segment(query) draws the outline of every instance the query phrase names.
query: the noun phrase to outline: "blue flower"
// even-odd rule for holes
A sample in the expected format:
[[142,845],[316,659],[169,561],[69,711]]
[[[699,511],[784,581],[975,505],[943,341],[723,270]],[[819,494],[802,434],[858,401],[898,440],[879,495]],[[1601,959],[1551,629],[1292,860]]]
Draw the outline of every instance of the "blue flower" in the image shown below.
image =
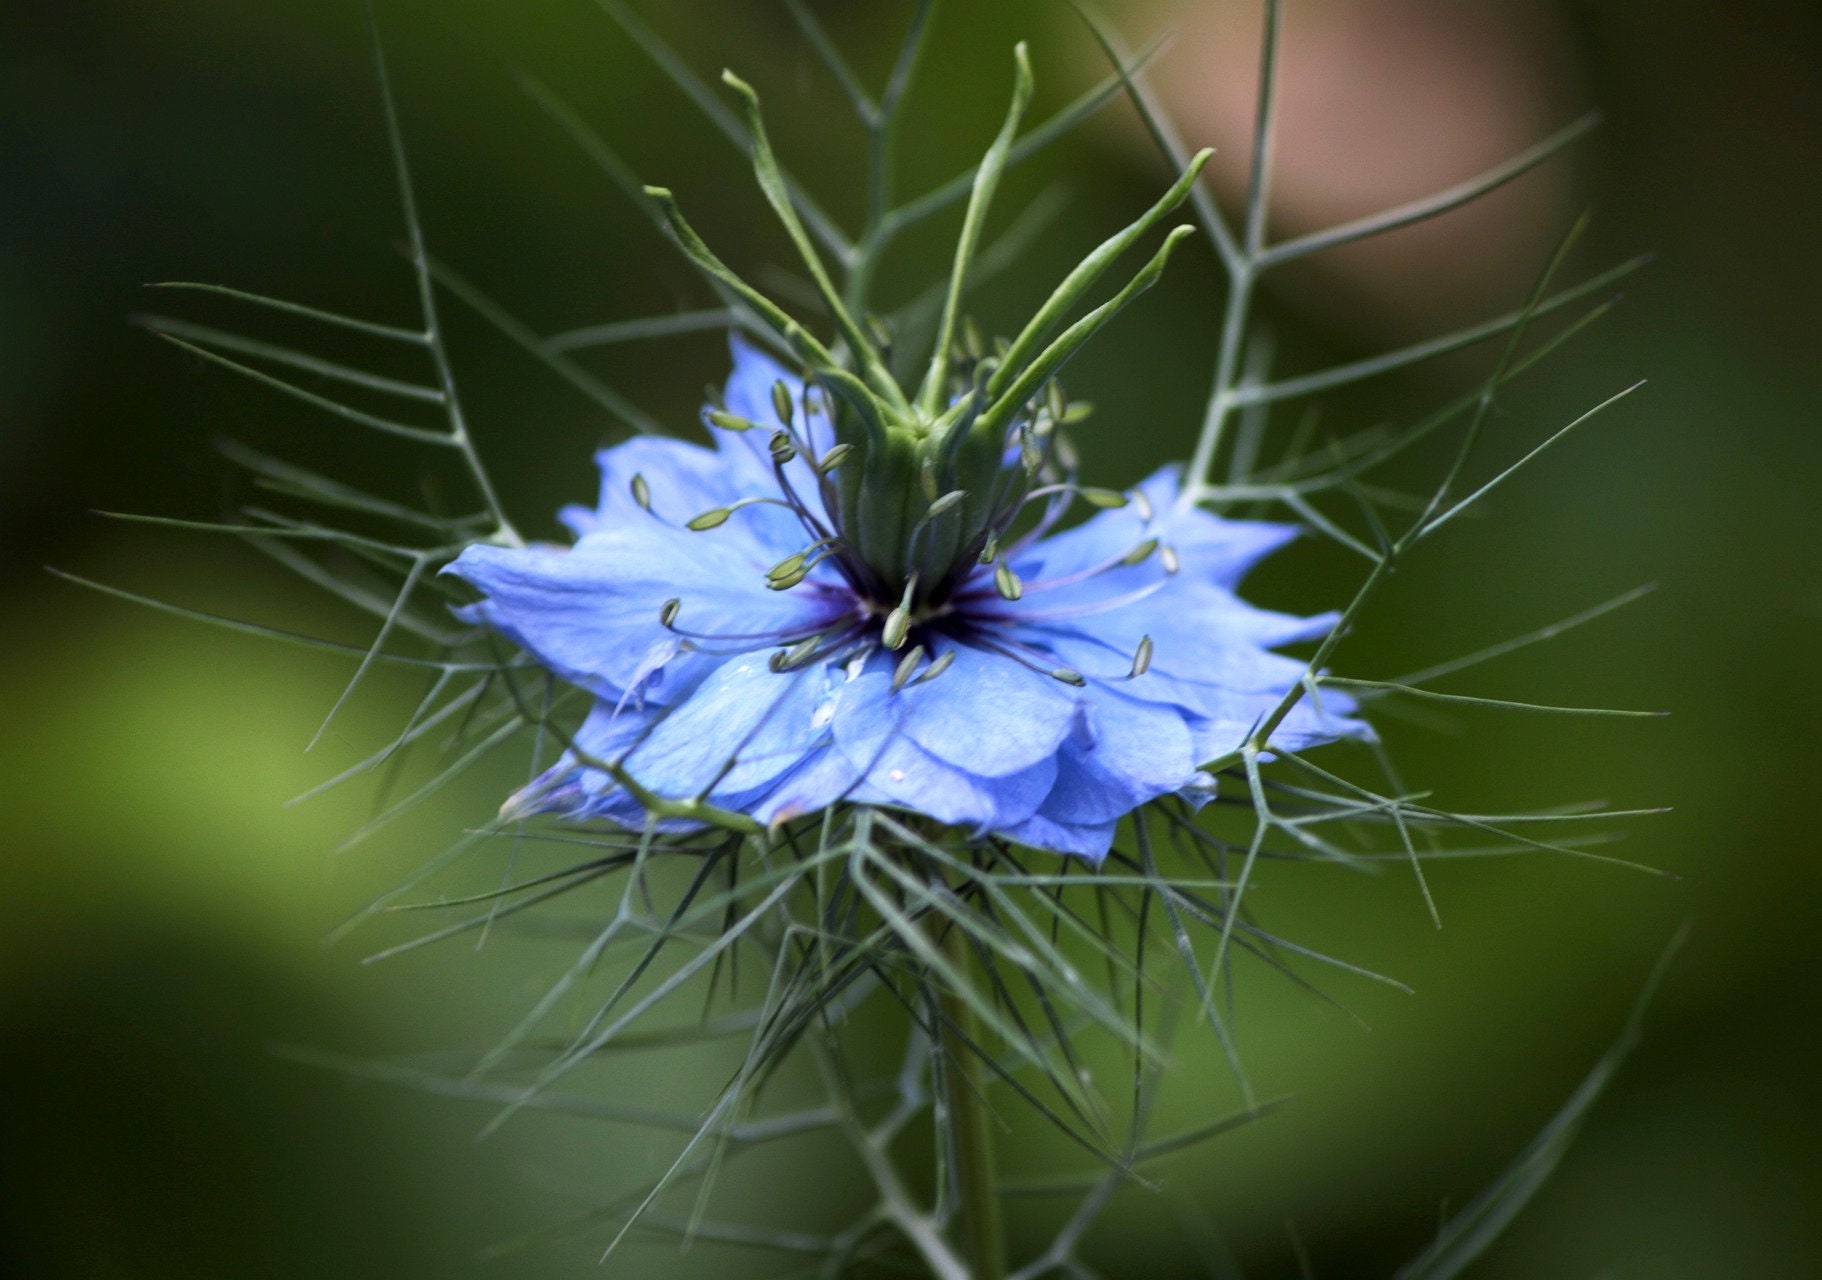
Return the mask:
[[[1296,535],[1294,526],[1224,519],[1180,503],[1176,471],[1158,471],[1118,506],[1057,532],[1075,497],[1123,501],[1058,478],[1045,445],[1056,425],[1030,414],[1003,444],[992,487],[1012,498],[973,504],[976,524],[956,532],[966,496],[843,490],[837,472],[859,464],[837,443],[829,393],[738,340],[724,407],[707,414],[714,447],[643,437],[600,452],[600,501],[561,512],[576,541],[571,548],[470,546],[449,569],[483,593],[464,615],[513,640],[548,670],[596,698],[565,757],[513,800],[513,809],[641,827],[648,819],[641,801],[599,764],[608,762],[650,794],[703,801],[774,825],[845,802],[897,806],[970,831],[1101,861],[1123,815],[1172,792],[1199,802],[1213,795],[1214,779],[1197,767],[1236,748],[1303,673],[1304,664],[1269,650],[1326,633],[1334,616],[1295,617],[1254,608],[1233,592],[1252,564]],[[1298,703],[1272,739],[1289,750],[1367,732],[1342,694]],[[848,512],[887,500],[908,511],[896,559],[855,555]]]

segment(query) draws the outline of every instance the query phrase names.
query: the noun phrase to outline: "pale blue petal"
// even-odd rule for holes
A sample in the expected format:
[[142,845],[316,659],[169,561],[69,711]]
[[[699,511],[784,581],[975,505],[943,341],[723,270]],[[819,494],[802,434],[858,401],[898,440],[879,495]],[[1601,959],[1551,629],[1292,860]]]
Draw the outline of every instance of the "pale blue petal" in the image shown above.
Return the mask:
[[673,800],[707,795],[723,805],[765,790],[828,737],[826,728],[816,724],[818,707],[830,699],[826,675],[820,667],[784,673],[772,672],[762,654],[746,654],[725,661],[694,690],[689,698],[662,719],[622,761],[627,774],[649,790]]
[[[837,747],[850,763],[863,770],[866,787],[890,802],[921,811],[941,821],[985,829],[1024,819],[1044,799],[1055,777],[1055,738],[1046,749],[1021,752],[1033,758],[1029,765],[994,775],[959,766],[926,750],[903,730],[907,700],[890,692],[890,675],[876,669],[862,674],[839,689],[833,719]],[[972,708],[978,718],[992,720],[976,706]]]
[[751,817],[767,825],[782,823],[821,811],[838,802],[869,798],[857,793],[865,772],[833,746],[825,746],[813,752],[790,774],[751,808]]
[[604,528],[610,529],[644,515],[633,494],[633,477],[641,476],[650,495],[650,512],[666,523],[679,527],[712,508],[728,505],[756,491],[731,471],[720,451],[692,443],[641,436],[595,454],[601,474],[601,487],[596,509],[580,521],[576,516],[577,508],[566,508],[564,515],[578,535]]
[[[713,426],[704,410],[704,423],[717,440],[733,485],[746,492],[778,495],[778,472],[770,452],[771,436],[784,427],[773,401],[773,385],[782,381],[793,399],[795,437],[819,457],[834,444],[833,428],[822,405],[822,392],[812,392],[807,413],[802,379],[738,335],[730,337],[734,367],[722,394],[728,412],[757,424],[755,429],[737,433]],[[798,499],[817,521],[832,527],[822,495],[823,480],[801,454],[781,470]],[[781,516],[790,514],[774,507]]]
[[1074,824],[1059,822],[1040,813],[996,832],[1008,840],[1034,847],[1077,856],[1098,867],[1105,860],[1117,828],[1117,822]]
[[1174,708],[1141,702],[1098,687],[1091,698],[1083,730],[1071,738],[1058,753],[1059,769],[1054,787],[1038,811],[1049,819],[1072,825],[1093,825],[1111,822],[1148,801],[1196,783],[1198,776],[1194,737],[1182,714]]
[[931,661],[948,651],[956,655],[948,669],[933,680],[911,683],[895,694],[880,689],[891,662],[882,660],[866,678],[867,697],[845,696],[837,706],[836,732],[853,759],[879,737],[896,730],[939,761],[972,774],[1000,777],[1026,770],[1052,755],[1069,732],[1078,708],[1077,690],[1005,656],[967,645],[944,641],[932,649]]
[[644,809],[604,771],[582,764],[577,753],[599,761],[615,762],[648,734],[661,713],[599,700],[573,738],[574,750],[568,751],[553,766],[511,800],[508,807],[519,806],[533,812],[552,812],[571,819],[602,819],[634,828],[643,825]]
[[1152,537],[1174,548],[1188,578],[1231,587],[1264,556],[1300,535],[1295,525],[1218,518],[1198,508],[1178,508],[1179,487],[1177,468],[1166,467],[1138,486],[1150,507],[1151,519],[1145,519],[1141,505],[1135,502],[1118,509],[1100,511],[1082,523],[1021,549],[1014,566],[1029,582],[1080,573],[1118,559]]
[[[461,577],[486,595],[465,615],[510,637],[556,674],[612,699],[636,690],[671,704],[707,671],[703,663],[689,655],[677,658],[678,636],[661,624],[660,613],[668,600],[680,600],[676,629],[708,637],[804,635],[832,624],[847,603],[827,596],[814,581],[784,593],[768,590],[754,545],[729,527],[704,534],[678,530],[642,513],[643,518],[587,536],[568,552],[471,545],[446,571]],[[649,677],[668,663],[680,670],[654,686]],[[727,647],[763,647],[775,640],[723,641]]]

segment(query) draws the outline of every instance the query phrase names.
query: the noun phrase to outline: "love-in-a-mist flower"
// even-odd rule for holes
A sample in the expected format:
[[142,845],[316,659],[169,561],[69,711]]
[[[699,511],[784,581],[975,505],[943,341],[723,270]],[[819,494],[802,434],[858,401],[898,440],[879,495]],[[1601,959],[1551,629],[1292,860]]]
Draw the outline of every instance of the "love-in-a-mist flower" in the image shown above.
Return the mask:
[[[670,799],[698,799],[771,825],[845,802],[898,806],[976,832],[1100,860],[1122,816],[1170,792],[1203,800],[1215,784],[1198,766],[1236,748],[1303,672],[1303,664],[1268,650],[1325,633],[1333,617],[1298,618],[1251,607],[1232,590],[1247,568],[1298,532],[1289,525],[1229,520],[1180,504],[1176,471],[1160,471],[1128,495],[1082,489],[1055,474],[1057,423],[1046,410],[1009,422],[967,489],[931,487],[928,468],[902,467],[896,486],[843,485],[862,463],[836,439],[827,393],[738,339],[723,407],[706,413],[715,447],[645,437],[602,451],[599,503],[561,513],[577,540],[571,548],[471,546],[451,568],[484,594],[468,616],[511,638],[550,671],[597,698],[565,757],[516,798],[516,808],[640,827],[648,818],[638,791]],[[1360,731],[1345,700],[1328,694],[1320,707],[1306,699],[1278,726],[1273,742],[1294,749]],[[1057,529],[1078,497],[1105,508],[1070,528]]]
[[[802,376],[737,339],[723,404],[704,414],[716,447],[642,438],[603,452],[599,504],[563,513],[578,541],[568,550],[473,545],[449,568],[484,594],[467,616],[513,639],[549,671],[588,690],[598,700],[561,760],[513,800],[512,808],[637,825],[690,820],[692,805],[774,826],[842,803],[900,806],[956,828],[1101,860],[1123,815],[1164,794],[1207,799],[1215,780],[1198,766],[1236,748],[1305,671],[1270,648],[1324,633],[1333,618],[1298,619],[1251,608],[1232,593],[1244,570],[1296,532],[1287,526],[1224,521],[1179,500],[1177,479],[1163,471],[1129,495],[1078,486],[1064,436],[1071,414],[1055,375],[1097,330],[1158,278],[1186,227],[1178,227],[1122,290],[1072,323],[1064,323],[1107,267],[1186,198],[1209,153],[1198,154],[1156,205],[1085,258],[1013,339],[988,352],[957,323],[964,284],[985,211],[1032,89],[1022,45],[1012,109],[978,170],[927,370],[914,388],[900,387],[870,326],[860,325],[821,262],[770,149],[755,93],[730,72],[723,79],[745,100],[758,182],[799,251],[841,338],[833,349],[731,270],[693,231],[667,189],[647,188],[680,249],[790,349]],[[1274,728],[1278,745],[1300,746],[1362,731],[1343,696],[1298,703]],[[1073,527],[1063,527],[1077,498],[1105,509]]]

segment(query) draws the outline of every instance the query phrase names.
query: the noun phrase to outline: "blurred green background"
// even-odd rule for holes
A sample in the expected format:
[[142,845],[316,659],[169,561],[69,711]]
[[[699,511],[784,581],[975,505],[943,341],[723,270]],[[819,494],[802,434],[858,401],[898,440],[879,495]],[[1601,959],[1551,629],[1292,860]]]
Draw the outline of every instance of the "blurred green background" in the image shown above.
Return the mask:
[[[1643,376],[1649,383],[1413,563],[1344,654],[1350,674],[1390,677],[1545,624],[1647,581],[1660,588],[1638,605],[1449,686],[1497,696],[1668,708],[1667,721],[1619,723],[1466,716],[1438,731],[1386,724],[1408,778],[1462,809],[1596,799],[1675,810],[1628,826],[1623,854],[1675,873],[1669,881],[1553,858],[1446,865],[1432,876],[1445,927],[1432,929],[1410,877],[1272,866],[1255,901],[1290,936],[1409,981],[1414,999],[1343,979],[1325,983],[1373,1026],[1365,1032],[1262,972],[1246,974],[1241,1037],[1263,1091],[1296,1095],[1292,1108],[1171,1168],[1170,1186],[1204,1206],[1247,1275],[1346,1277],[1386,1276],[1539,1127],[1608,1042],[1669,935],[1693,927],[1636,1054],[1553,1182],[1474,1272],[1481,1277],[1804,1277],[1822,1274],[1815,780],[1822,757],[1822,549],[1814,490],[1822,472],[1822,11],[1802,0],[1455,4],[1448,0],[1290,0],[1281,226],[1296,229],[1467,175],[1593,105],[1606,126],[1487,213],[1289,276],[1265,303],[1288,366],[1355,357],[1517,301],[1553,239],[1582,206],[1597,215],[1580,270],[1654,250],[1620,310],[1502,403],[1489,455],[1507,459],[1587,405]],[[402,322],[412,303],[358,6],[349,0],[0,0],[0,857],[0,1271],[25,1277],[597,1275],[598,1231],[478,1262],[484,1248],[584,1210],[675,1147],[641,1132],[531,1116],[476,1144],[485,1108],[344,1081],[273,1055],[275,1043],[367,1054],[484,1047],[524,1009],[550,956],[511,939],[360,965],[404,929],[374,924],[327,948],[320,939],[504,794],[512,767],[482,773],[435,811],[339,858],[330,852],[374,802],[359,786],[291,810],[282,803],[378,745],[415,691],[381,681],[311,756],[302,749],[348,675],[346,664],[140,610],[49,578],[47,564],[197,607],[357,641],[365,624],[246,550],[108,523],[93,508],[214,518],[243,492],[212,444],[225,434],[343,475],[417,479],[419,464],[171,350],[128,325],[154,279],[206,279]],[[687,269],[513,84],[518,69],[550,83],[613,141],[643,178],[673,186],[727,259],[751,267],[786,255],[737,159],[587,0],[387,0],[380,6],[434,250],[546,331],[707,303]],[[1102,407],[1083,444],[1094,480],[1126,484],[1187,447],[1206,380],[1219,298],[1202,248],[1079,362],[1071,388]],[[902,145],[907,194],[965,167],[998,122],[1014,40],[1031,40],[1043,107],[1059,105],[1101,72],[1067,6],[1048,0],[946,5]],[[781,150],[839,215],[855,214],[856,132],[782,8],[766,0],[653,0],[643,11],[705,73],[731,64],[766,92]],[[548,512],[593,490],[588,455],[612,424],[464,316],[454,338],[482,445],[524,527],[554,536]],[[1006,208],[1063,179],[1070,204],[1049,235],[976,309],[1003,329],[1081,252],[1159,189],[1163,173],[1121,106],[1011,180]],[[1180,26],[1161,73],[1192,141],[1243,154],[1249,5],[1121,5],[1128,37]],[[637,403],[681,425],[725,358],[711,335],[614,351],[598,368]],[[1209,1274],[1169,1201],[1126,1196],[1089,1251],[1115,1275]],[[1488,366],[1484,349],[1326,403],[1335,431],[1412,413]],[[814,1227],[843,1207],[808,1152],[735,1205]],[[1260,574],[1258,597],[1307,610],[1333,603],[1357,569],[1313,546]],[[867,75],[883,75],[908,4],[816,6]],[[719,1081],[713,1058],[596,1080],[605,1094],[693,1109]],[[650,1243],[621,1256],[619,1275],[770,1275],[773,1259]],[[1205,1044],[1190,1042],[1175,1090],[1178,1119],[1231,1109],[1233,1089]],[[896,298],[937,265],[949,225],[912,240],[884,283]]]

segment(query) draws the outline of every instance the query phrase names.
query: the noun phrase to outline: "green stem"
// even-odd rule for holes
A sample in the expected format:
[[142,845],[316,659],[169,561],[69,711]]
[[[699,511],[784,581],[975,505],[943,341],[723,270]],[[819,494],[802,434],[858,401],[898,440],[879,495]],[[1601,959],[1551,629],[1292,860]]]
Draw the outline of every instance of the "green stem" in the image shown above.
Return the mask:
[[[985,1098],[986,1072],[980,1054],[980,1029],[970,1001],[951,990],[941,997],[945,1026],[942,1060],[946,1076],[948,1139],[951,1152],[954,1192],[960,1209],[961,1241],[973,1280],[1004,1280],[1005,1250],[994,1156],[992,1117]],[[951,924],[943,943],[945,955],[957,976],[968,974],[974,963],[965,931]]]

